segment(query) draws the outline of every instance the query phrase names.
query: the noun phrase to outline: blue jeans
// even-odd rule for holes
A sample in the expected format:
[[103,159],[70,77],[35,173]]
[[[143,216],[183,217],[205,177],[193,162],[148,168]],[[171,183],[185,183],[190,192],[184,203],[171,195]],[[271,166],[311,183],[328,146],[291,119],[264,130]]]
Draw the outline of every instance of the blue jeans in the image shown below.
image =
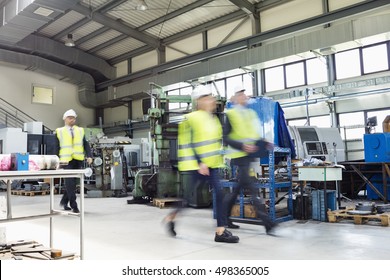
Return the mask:
[[[220,177],[218,168],[209,168],[210,174],[209,176],[205,176],[200,174],[197,170],[191,171],[191,181],[194,182],[194,186],[197,184],[206,182],[209,183],[212,188],[215,195],[214,208],[216,213],[215,214],[217,222],[217,227],[222,227],[226,225],[226,219],[225,214],[226,210],[223,206],[223,195],[222,188],[220,182]],[[178,207],[167,216],[174,216],[178,213],[184,208]]]
[[213,191],[215,196],[215,201],[213,202],[217,205],[214,205],[216,219],[217,221],[217,227],[222,227],[227,225],[225,221],[226,221],[225,214],[225,208],[223,204],[223,196],[222,187],[220,183],[220,179],[219,169],[217,168],[209,168],[210,174],[209,176],[205,176],[200,174],[196,171],[194,173],[194,181],[196,180],[200,180],[208,182],[212,188]]

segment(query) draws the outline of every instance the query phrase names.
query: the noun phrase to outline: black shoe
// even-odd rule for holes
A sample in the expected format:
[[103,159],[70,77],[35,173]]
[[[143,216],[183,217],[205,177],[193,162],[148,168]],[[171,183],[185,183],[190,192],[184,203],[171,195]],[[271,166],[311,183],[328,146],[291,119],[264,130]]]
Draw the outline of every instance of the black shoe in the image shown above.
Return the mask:
[[60,202],[60,206],[64,208],[63,209],[67,211],[72,210],[71,208],[67,206],[67,204]]
[[175,223],[173,221],[169,221],[168,223],[167,221],[167,229],[169,234],[173,237],[175,237],[177,233],[176,234],[175,227]]
[[266,234],[268,235],[277,237],[277,234],[275,232],[276,227],[277,229],[277,225],[276,223],[272,223],[271,225],[266,226]]
[[73,213],[80,213],[79,209],[78,208],[74,208],[73,211]]
[[239,225],[233,224],[233,222],[229,220],[228,223],[227,227],[231,229],[238,229],[241,227]]
[[234,243],[238,243],[239,241],[239,237],[237,236],[232,235],[229,231],[225,230],[221,235],[215,234],[215,238],[214,241],[217,242]]

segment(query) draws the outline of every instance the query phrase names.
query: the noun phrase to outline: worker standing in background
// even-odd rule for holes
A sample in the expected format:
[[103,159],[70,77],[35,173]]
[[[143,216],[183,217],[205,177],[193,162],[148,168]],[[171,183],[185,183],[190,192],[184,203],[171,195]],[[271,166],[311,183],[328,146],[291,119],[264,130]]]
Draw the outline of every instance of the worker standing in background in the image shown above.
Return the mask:
[[248,98],[245,93],[245,88],[242,86],[237,86],[234,91],[234,95],[232,99],[234,106],[226,111],[226,116],[223,129],[223,138],[224,144],[229,146],[226,157],[231,158],[231,165],[238,167],[238,183],[233,188],[232,193],[227,194],[224,199],[224,203],[227,207],[227,223],[228,228],[239,228],[239,226],[233,223],[228,217],[240,191],[249,188],[256,210],[257,217],[261,219],[265,227],[267,234],[272,234],[275,225],[265,211],[265,205],[258,195],[258,190],[254,185],[250,175],[250,164],[253,160],[255,154],[259,152],[259,149],[272,149],[273,144],[262,140],[260,132],[260,121],[255,111],[247,107]]
[[[178,137],[178,167],[179,171],[192,171],[192,181],[195,185],[197,180],[208,181],[212,188],[216,198],[214,207],[216,214],[217,225],[214,240],[216,242],[236,243],[240,240],[225,228],[225,210],[222,204],[223,200],[222,188],[220,182],[219,168],[223,165],[223,157],[221,153],[222,127],[218,118],[213,114],[216,109],[216,100],[212,95],[211,88],[207,86],[202,87],[194,92],[193,96],[197,104],[197,110],[186,115],[185,120],[179,124]],[[177,208],[164,219],[172,236],[176,236],[175,225],[175,219],[181,208]]]
[[[64,113],[63,118],[65,124],[62,128],[57,128],[55,132],[57,141],[57,154],[64,169],[79,169],[83,168],[83,163],[86,155],[88,164],[92,164],[92,155],[90,146],[85,137],[84,129],[75,125],[77,116],[76,112],[72,108]],[[65,191],[59,204],[66,210],[71,210],[75,213],[79,213],[78,206],[76,200],[76,178],[65,178]],[[70,208],[68,205],[69,201]]]

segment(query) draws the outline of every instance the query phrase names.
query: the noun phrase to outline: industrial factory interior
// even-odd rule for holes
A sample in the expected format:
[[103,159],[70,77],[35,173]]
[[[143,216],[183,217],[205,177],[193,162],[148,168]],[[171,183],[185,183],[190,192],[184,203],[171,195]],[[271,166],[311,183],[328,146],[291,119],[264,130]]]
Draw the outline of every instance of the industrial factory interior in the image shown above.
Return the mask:
[[[0,260],[11,263],[15,260],[68,260],[78,264],[88,260],[167,260],[238,260],[252,262],[261,260],[390,261],[390,0],[10,0],[0,0],[0,245]],[[222,164],[208,165],[210,173],[202,178],[219,178],[216,182],[195,180],[210,155],[195,145],[212,140],[217,136],[219,145],[215,150]],[[234,165],[238,157],[247,158],[250,190],[241,186],[241,166]],[[207,114],[214,122],[194,120],[202,110],[201,103],[207,98],[213,101],[213,109]],[[236,118],[240,110],[250,111],[256,117],[235,132]],[[255,142],[261,153],[255,155],[243,148],[240,152],[226,137],[245,146]],[[189,156],[184,151],[191,151],[196,168],[182,168]],[[176,209],[178,214],[174,221],[167,219]],[[68,167],[73,161],[81,162],[79,168]],[[245,107],[239,104],[239,94],[245,97]],[[76,135],[68,123],[69,119],[75,123]],[[230,209],[226,197],[232,197],[234,204]],[[62,134],[69,126],[72,137]],[[229,222],[220,227],[222,215]],[[70,149],[75,149],[68,160],[66,152]],[[222,228],[224,239],[218,239]],[[196,133],[209,129],[209,134]]]

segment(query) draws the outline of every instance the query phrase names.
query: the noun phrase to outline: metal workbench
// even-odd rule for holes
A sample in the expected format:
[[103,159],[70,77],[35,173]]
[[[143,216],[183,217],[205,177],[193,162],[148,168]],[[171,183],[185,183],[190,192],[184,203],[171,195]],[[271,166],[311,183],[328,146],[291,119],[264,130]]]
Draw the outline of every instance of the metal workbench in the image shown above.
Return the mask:
[[[50,247],[53,248],[53,222],[52,220],[54,216],[61,215],[74,216],[80,218],[80,259],[84,259],[84,185],[84,179],[85,169],[59,169],[57,170],[24,171],[0,171],[0,180],[7,181],[7,193],[6,197],[7,201],[7,219],[0,219],[0,223],[38,219],[47,217],[50,218]],[[49,213],[45,213],[37,215],[14,217],[12,215],[12,207],[11,184],[11,180],[37,179],[41,179],[46,178],[50,179],[50,204]],[[54,178],[80,178],[80,208],[79,206],[80,213],[76,213],[54,209]]]

